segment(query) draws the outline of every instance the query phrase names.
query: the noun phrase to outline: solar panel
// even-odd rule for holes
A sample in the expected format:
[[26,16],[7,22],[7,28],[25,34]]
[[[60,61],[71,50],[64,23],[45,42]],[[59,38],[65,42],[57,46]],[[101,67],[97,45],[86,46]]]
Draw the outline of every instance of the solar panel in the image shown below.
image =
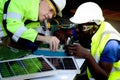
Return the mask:
[[5,80],[3,79],[8,80],[15,80],[19,79],[21,80],[33,78],[48,76],[56,74],[56,69],[54,68],[55,67],[50,64],[52,63],[48,63],[50,62],[43,56],[31,56],[33,57],[29,56],[31,57],[26,57],[17,59],[2,61],[0,61],[0,71],[1,75],[0,76],[0,80]]
[[80,73],[80,70],[78,66],[74,57],[72,56],[47,56],[45,57],[49,60],[47,61],[50,61],[52,65],[56,68],[56,70],[60,72],[64,72],[65,74],[65,72],[72,73]]

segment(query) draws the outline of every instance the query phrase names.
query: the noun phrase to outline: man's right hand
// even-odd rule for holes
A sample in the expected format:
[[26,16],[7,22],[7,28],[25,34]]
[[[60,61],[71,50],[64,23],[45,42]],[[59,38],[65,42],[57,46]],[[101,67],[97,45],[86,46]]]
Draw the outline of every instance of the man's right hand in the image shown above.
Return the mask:
[[53,36],[44,36],[38,35],[37,37],[37,41],[41,41],[49,44],[50,45],[50,49],[53,51],[56,51],[58,48],[58,44],[59,46],[60,41],[57,37]]

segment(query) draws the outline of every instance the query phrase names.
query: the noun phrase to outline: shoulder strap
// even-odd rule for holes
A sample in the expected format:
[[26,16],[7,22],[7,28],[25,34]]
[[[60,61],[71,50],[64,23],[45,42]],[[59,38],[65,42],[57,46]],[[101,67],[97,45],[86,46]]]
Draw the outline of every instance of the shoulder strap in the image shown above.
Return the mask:
[[6,21],[7,15],[7,11],[9,4],[11,0],[7,0],[4,5],[3,17],[3,21],[2,21],[5,31],[6,29],[7,35],[8,33],[11,34],[7,29],[6,24],[7,24]]

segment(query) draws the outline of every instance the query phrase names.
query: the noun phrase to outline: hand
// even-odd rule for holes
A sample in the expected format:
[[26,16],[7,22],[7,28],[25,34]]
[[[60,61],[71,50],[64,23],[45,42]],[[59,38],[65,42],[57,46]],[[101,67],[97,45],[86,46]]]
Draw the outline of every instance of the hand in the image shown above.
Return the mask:
[[56,51],[58,48],[58,46],[60,42],[58,38],[53,36],[45,36],[46,39],[45,40],[46,43],[49,43],[50,47],[50,48],[52,51]]
[[70,55],[80,58],[85,58],[89,52],[90,51],[88,51],[83,47],[79,44],[77,43],[78,44],[74,44],[65,46],[65,52]]
[[58,46],[60,42],[58,38],[54,36],[44,36],[38,35],[37,37],[37,41],[41,41],[49,44],[50,45],[50,49],[53,51],[56,51],[58,48]]

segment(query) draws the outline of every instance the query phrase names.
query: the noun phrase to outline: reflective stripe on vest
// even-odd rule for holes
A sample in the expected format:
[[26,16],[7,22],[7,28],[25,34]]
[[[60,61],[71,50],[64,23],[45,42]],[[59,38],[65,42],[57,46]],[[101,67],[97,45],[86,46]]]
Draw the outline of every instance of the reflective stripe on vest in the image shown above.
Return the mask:
[[22,33],[26,31],[27,29],[27,28],[23,26],[21,27],[16,31],[12,37],[12,38],[16,43],[20,37],[22,34]]
[[6,18],[11,18],[19,20],[23,19],[21,18],[23,17],[19,14],[14,12],[7,12],[7,13],[3,15],[3,20],[8,19]]
[[[10,0],[6,1],[6,2],[4,6],[4,9],[3,14],[4,12],[3,19],[3,23],[5,30],[6,28],[7,33],[9,33],[9,31],[7,31],[6,24],[7,24],[6,21],[7,18],[11,18],[21,20],[22,18],[23,17],[19,14],[12,12],[7,12],[8,6],[11,0]],[[27,28],[23,26],[22,26],[13,34],[12,39],[17,42],[20,37],[21,36],[23,32],[27,30]]]
[[2,26],[0,24],[0,38],[4,36],[4,34],[2,30]]
[[[20,37],[24,31],[25,32],[27,29],[27,28],[23,26],[22,26],[13,34],[12,38],[16,43]],[[4,14],[3,19],[6,20],[7,18],[11,18],[19,20],[23,19],[21,18],[23,17],[19,14],[12,12],[7,12],[7,14]]]
[[90,78],[89,80],[96,80],[94,78]]

